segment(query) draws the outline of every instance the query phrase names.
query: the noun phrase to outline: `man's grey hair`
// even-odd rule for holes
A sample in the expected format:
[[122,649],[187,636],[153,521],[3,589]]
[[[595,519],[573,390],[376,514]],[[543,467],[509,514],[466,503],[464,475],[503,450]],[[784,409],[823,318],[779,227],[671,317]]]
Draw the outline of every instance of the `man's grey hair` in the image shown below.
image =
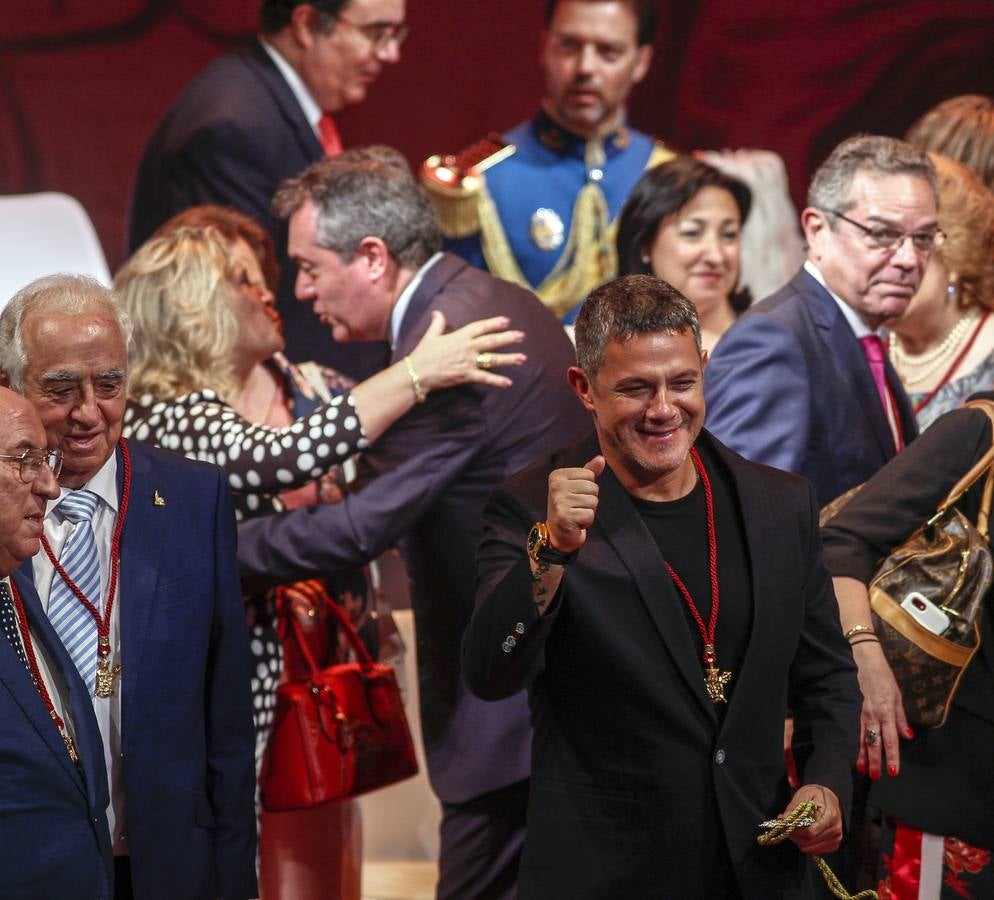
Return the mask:
[[84,275],[60,273],[36,279],[18,291],[0,313],[0,371],[4,372],[12,388],[20,393],[24,391],[24,373],[28,363],[23,343],[22,332],[23,323],[28,314],[51,315],[79,315],[96,309],[105,311],[116,320],[127,349],[129,368],[134,347],[132,322],[112,291],[95,279]]
[[287,219],[309,200],[317,207],[317,240],[321,246],[337,253],[347,263],[352,261],[364,237],[377,237],[384,242],[392,257],[405,268],[418,268],[442,247],[441,232],[427,196],[414,177],[405,159],[398,151],[385,145],[353,149],[313,164],[297,177],[284,181],[274,199],[274,206],[278,214]]
[[661,333],[676,334],[692,333],[699,354],[702,348],[699,320],[695,305],[668,283],[648,275],[629,275],[611,281],[592,292],[583,305],[576,321],[575,332],[578,365],[592,378],[603,364],[608,343],[613,340],[624,343],[640,335]]
[[862,134],[847,139],[837,146],[814,174],[808,191],[807,206],[826,211],[845,212],[852,208],[851,187],[855,176],[862,172],[878,175],[908,175],[926,180],[931,188],[937,207],[939,203],[938,180],[933,166],[925,152],[904,141],[892,137]]

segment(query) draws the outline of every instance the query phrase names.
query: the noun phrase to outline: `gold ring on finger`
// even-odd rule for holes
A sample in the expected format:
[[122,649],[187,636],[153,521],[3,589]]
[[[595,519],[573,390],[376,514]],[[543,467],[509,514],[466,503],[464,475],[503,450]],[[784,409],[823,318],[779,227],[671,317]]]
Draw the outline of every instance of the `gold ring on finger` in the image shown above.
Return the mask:
[[494,355],[490,352],[482,352],[477,355],[476,360],[476,366],[483,370],[488,370],[492,368],[495,362]]

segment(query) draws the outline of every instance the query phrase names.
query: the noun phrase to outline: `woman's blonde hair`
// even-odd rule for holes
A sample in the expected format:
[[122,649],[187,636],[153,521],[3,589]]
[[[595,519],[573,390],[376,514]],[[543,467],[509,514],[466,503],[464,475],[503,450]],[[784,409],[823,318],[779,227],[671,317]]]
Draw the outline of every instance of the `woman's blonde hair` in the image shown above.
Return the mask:
[[994,196],[972,169],[960,162],[937,153],[929,153],[939,178],[940,196],[938,223],[947,237],[936,251],[948,268],[958,276],[959,296],[960,304],[965,307],[976,305],[994,308]]
[[236,289],[229,280],[230,263],[228,244],[216,229],[182,227],[145,242],[117,273],[113,284],[134,325],[135,357],[129,380],[129,395],[133,400],[148,394],[158,400],[172,399],[198,390],[211,389],[223,397],[233,397],[238,388],[231,357],[239,326],[231,303]]

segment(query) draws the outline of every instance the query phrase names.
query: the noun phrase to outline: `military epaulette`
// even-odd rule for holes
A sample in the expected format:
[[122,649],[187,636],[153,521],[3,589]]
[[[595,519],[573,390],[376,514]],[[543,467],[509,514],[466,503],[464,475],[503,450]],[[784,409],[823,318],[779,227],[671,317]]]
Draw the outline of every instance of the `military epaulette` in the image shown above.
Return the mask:
[[654,142],[646,167],[648,169],[677,158],[678,154],[663,142],[657,139]]
[[427,190],[445,237],[456,239],[476,234],[480,228],[477,202],[483,183],[483,173],[515,152],[515,146],[504,141],[495,132],[455,155],[435,155],[428,158],[421,167],[421,180]]

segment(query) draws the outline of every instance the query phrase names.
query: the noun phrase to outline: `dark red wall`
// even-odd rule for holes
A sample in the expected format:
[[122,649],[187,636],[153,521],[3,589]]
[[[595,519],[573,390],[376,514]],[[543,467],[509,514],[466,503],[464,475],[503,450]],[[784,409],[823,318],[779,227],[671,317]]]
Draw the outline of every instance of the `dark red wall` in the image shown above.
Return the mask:
[[[987,0],[712,0],[696,3],[664,1],[653,69],[632,100],[632,121],[681,149],[753,146],[774,149],[786,158],[797,200],[813,167],[838,140],[859,129],[899,134],[923,111],[943,97],[965,92],[994,93],[994,2]],[[52,189],[77,195],[95,220],[112,268],[120,262],[127,195],[142,145],[173,96],[211,58],[253,31],[256,3],[249,0],[39,0],[33,3],[4,0],[0,3],[0,194]],[[366,103],[345,113],[340,122],[346,145],[377,141],[398,146],[415,162],[432,152],[458,149],[484,133],[513,124],[533,112],[540,87],[536,58],[543,0],[407,0],[413,30],[400,65],[385,72]]]

